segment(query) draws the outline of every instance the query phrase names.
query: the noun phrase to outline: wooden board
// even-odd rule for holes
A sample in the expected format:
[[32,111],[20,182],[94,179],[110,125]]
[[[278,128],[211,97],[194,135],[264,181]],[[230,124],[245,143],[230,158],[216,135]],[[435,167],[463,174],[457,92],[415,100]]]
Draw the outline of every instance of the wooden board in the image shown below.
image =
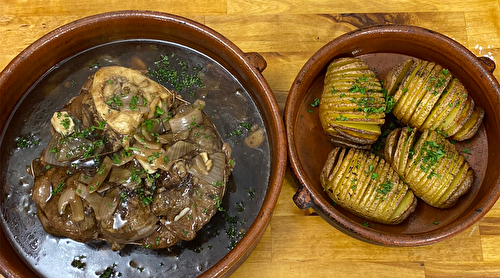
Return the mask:
[[[357,28],[378,24],[409,24],[429,28],[449,36],[467,47],[478,56],[487,56],[500,63],[500,5],[498,0],[445,0],[441,1],[421,0],[340,0],[336,1],[318,0],[217,0],[167,1],[97,0],[92,2],[69,0],[44,1],[40,0],[0,0],[0,69],[4,68],[20,51],[48,32],[62,25],[83,17],[108,11],[130,9],[153,10],[178,14],[205,24],[230,39],[245,52],[259,52],[267,61],[267,68],[263,73],[275,94],[281,109],[283,109],[290,86],[302,66],[312,54],[329,41],[342,34]],[[288,171],[282,191],[269,227],[255,250],[233,277],[427,277],[500,277],[500,203],[496,204],[481,222],[453,238],[435,245],[413,248],[388,248],[364,243],[349,237],[330,226],[318,216],[308,211],[300,211],[291,199],[298,186]],[[500,69],[493,74],[500,80]]]

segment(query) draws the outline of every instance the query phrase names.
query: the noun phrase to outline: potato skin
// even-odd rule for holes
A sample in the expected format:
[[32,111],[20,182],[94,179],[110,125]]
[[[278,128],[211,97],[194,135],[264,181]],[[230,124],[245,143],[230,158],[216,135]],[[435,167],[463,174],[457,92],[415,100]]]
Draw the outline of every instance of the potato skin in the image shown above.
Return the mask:
[[323,187],[334,202],[352,213],[368,220],[384,224],[394,225],[402,222],[415,210],[417,203],[417,199],[407,185],[400,179],[398,175],[385,160],[365,150],[351,148],[335,147],[329,154],[321,173],[320,180]]

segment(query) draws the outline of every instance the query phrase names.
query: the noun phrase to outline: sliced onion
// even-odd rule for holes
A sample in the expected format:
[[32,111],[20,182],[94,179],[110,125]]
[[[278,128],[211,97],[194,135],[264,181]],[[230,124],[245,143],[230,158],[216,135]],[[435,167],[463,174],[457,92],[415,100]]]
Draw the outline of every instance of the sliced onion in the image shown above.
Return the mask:
[[99,207],[103,197],[97,193],[92,193],[88,192],[86,185],[84,184],[79,183],[77,187],[76,192],[75,194],[87,201],[93,209],[97,218],[98,214],[99,216],[98,210],[99,212]]
[[111,218],[115,211],[118,206],[118,199],[115,197],[114,197],[107,196],[103,197],[99,205],[98,214],[95,215],[98,220],[105,221]]
[[212,166],[210,170],[207,175],[202,174],[192,167],[187,171],[202,180],[211,185],[223,184],[224,180],[225,165],[225,161],[226,157],[223,153],[215,153],[209,156],[212,161]]
[[83,205],[80,197],[76,195],[73,195],[73,198],[69,200],[71,201],[69,202],[72,212],[72,216],[71,214],[72,219],[76,222],[80,222],[80,221],[84,220],[85,216],[84,215]]
[[172,144],[174,140],[173,139],[173,134],[171,133],[167,133],[163,134],[160,134],[157,138],[158,142],[162,144],[168,144],[168,145]]
[[35,180],[36,182],[33,192],[32,198],[35,203],[40,204],[41,204],[42,207],[45,206],[51,197],[51,184],[46,177],[41,177],[39,181]]
[[167,156],[169,160],[175,160],[195,150],[196,146],[193,144],[183,141],[178,141],[171,146],[167,148],[166,152],[166,156]]
[[96,191],[98,193],[102,193],[111,188],[111,185],[109,183],[105,182],[103,182]]
[[121,166],[133,160],[134,157],[131,154],[127,155],[122,151],[118,152],[113,153],[113,157],[118,157],[118,159],[113,159],[113,165],[117,166]]
[[66,207],[69,203],[70,199],[72,199],[73,198],[75,194],[75,190],[70,188],[66,188],[61,194],[58,201],[58,211],[60,215],[63,215]]
[[92,177],[84,173],[81,173],[78,180],[79,182],[85,184],[85,185],[89,184],[92,179]]
[[174,142],[179,141],[183,141],[188,139],[191,132],[189,131],[191,130],[185,130],[175,133],[172,135],[173,139]]
[[140,179],[138,180],[132,180],[131,176],[132,172],[128,169],[126,169],[118,167],[113,167],[110,173],[108,180],[111,183],[115,183],[128,188],[133,189],[140,183]]
[[[161,143],[158,143],[154,141],[150,141],[145,138],[140,136],[141,135],[134,134],[134,138],[138,141],[138,143],[142,145],[143,148],[152,149],[160,149],[162,145]],[[137,147],[136,145],[135,147]]]
[[183,130],[187,130],[203,122],[203,118],[202,111],[197,108],[195,108],[185,113],[179,114],[178,114],[168,121],[171,129],[173,133],[176,133]]
[[63,215],[68,204],[70,205],[72,213],[71,216],[72,220],[76,221],[77,222],[82,221],[84,218],[83,206],[81,200],[79,196],[75,195],[75,190],[71,188],[68,188],[63,191],[60,196],[58,202],[58,211],[60,215]]
[[189,207],[185,207],[182,211],[181,209],[181,213],[180,211],[179,214],[174,217],[174,222],[179,220],[188,213],[190,209]]
[[51,138],[47,146],[44,150],[42,155],[41,160],[44,164],[47,164],[59,166],[69,166],[71,162],[67,161],[60,161],[58,158],[59,153],[58,148],[58,142],[61,138],[60,134],[59,133],[55,133]]
[[89,192],[91,193],[97,190],[102,184],[104,182],[111,170],[112,165],[113,165],[111,160],[110,158],[106,156],[103,161],[102,165],[101,165],[91,181],[88,185],[87,187]]
[[198,155],[191,161],[192,163],[191,168],[190,166],[189,172],[194,171],[198,174],[201,175],[208,175],[208,170],[205,163],[200,155]]
[[157,225],[158,219],[154,214],[150,214],[150,215],[146,222],[142,225],[136,229],[137,237],[132,237],[132,240],[135,240],[143,238],[148,236],[154,232],[158,227]]
[[108,181],[112,183],[114,183],[121,184],[125,182],[130,178],[131,172],[130,170],[118,167],[112,167],[109,177]]

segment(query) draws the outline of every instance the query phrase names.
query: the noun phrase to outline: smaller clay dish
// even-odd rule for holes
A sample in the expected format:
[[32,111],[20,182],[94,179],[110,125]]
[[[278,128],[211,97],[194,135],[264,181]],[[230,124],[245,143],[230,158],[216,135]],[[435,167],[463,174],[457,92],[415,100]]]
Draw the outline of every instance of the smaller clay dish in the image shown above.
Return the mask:
[[[300,71],[291,87],[285,107],[285,121],[291,166],[300,186],[293,199],[299,208],[304,209],[311,207],[334,227],[355,238],[372,243],[387,246],[418,246],[439,242],[459,233],[479,221],[496,202],[500,194],[500,147],[498,143],[500,139],[500,116],[497,112],[500,108],[500,87],[493,75],[494,63],[488,58],[479,58],[457,42],[445,36],[416,26],[391,26],[377,26],[356,30],[338,37],[323,47],[309,59]],[[478,105],[484,108],[486,116],[478,132],[470,141],[456,144],[457,148],[467,148],[471,151],[467,159],[474,171],[476,176],[472,189],[458,200],[457,206],[447,209],[436,209],[419,200],[416,211],[402,223],[395,226],[371,223],[346,211],[339,206],[334,206],[320,183],[320,172],[333,145],[324,134],[318,116],[318,110],[310,105],[317,98],[321,96],[326,68],[334,58],[354,56],[364,59],[374,71],[379,79],[383,80],[389,69],[398,63],[410,57],[432,61],[445,67],[463,83]]]

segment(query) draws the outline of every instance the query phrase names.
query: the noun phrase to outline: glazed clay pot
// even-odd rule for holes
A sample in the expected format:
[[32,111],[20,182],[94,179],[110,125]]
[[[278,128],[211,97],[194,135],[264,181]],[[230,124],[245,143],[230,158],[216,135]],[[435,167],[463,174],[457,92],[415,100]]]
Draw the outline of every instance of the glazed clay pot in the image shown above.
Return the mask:
[[[290,163],[300,187],[294,197],[294,201],[300,209],[313,208],[334,227],[355,238],[372,243],[389,246],[417,246],[439,242],[461,232],[480,220],[495,203],[500,195],[500,116],[500,87],[493,75],[494,64],[490,59],[477,57],[463,46],[448,37],[416,26],[378,26],[357,30],[340,36],[323,47],[309,59],[300,71],[290,89],[285,108],[285,117]],[[486,114],[483,124],[479,131],[469,142],[465,142],[471,153],[468,160],[475,172],[476,177],[472,190],[458,200],[458,204],[451,208],[445,210],[434,208],[419,200],[416,210],[404,223],[395,226],[370,223],[333,204],[320,183],[320,172],[333,145],[323,132],[317,111],[309,105],[320,97],[323,89],[323,80],[327,66],[334,58],[355,56],[365,60],[381,81],[394,65],[411,57],[432,61],[446,68],[463,83],[477,104],[485,110]]]
[[[256,185],[256,202],[262,204],[259,209],[253,212],[255,218],[249,222],[249,227],[244,236],[232,250],[226,250],[227,254],[219,261],[207,269],[202,270],[201,277],[221,277],[228,276],[238,268],[254,249],[264,232],[269,222],[281,188],[286,165],[286,144],[284,128],[279,109],[273,94],[261,73],[266,67],[266,61],[256,53],[244,53],[224,37],[206,26],[178,16],[156,12],[142,11],[121,11],[97,15],[82,19],[56,29],[35,42],[16,57],[0,75],[0,97],[1,101],[0,126],[3,131],[8,124],[10,115],[27,90],[45,73],[53,66],[64,60],[90,48],[115,41],[143,39],[165,41],[181,45],[204,54],[217,62],[235,77],[248,92],[254,102],[266,127],[269,144],[269,172],[268,183]],[[37,277],[36,273],[30,269],[22,259],[16,255],[16,248],[11,245],[6,233],[0,228],[0,272],[10,277]],[[3,202],[8,194],[1,184],[0,189],[0,202]],[[47,254],[54,257],[56,263],[58,254]],[[2,211],[10,209],[2,206]]]

